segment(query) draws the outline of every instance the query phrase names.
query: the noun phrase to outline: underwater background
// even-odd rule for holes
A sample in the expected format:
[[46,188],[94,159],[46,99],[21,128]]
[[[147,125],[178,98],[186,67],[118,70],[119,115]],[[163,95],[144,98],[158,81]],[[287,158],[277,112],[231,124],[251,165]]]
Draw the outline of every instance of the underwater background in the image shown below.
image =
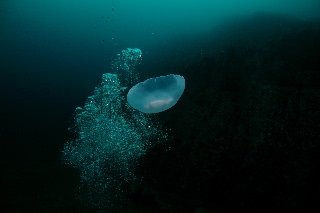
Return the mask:
[[[94,1],[74,0],[0,0],[0,111],[1,115],[0,142],[0,184],[1,189],[0,212],[228,212],[320,212],[318,197],[320,192],[319,176],[320,128],[320,2],[316,0],[260,0],[206,0],[200,1],[164,0],[160,1],[132,0],[98,0]],[[147,115],[137,112],[126,105],[126,94],[132,86],[146,79],[171,74],[183,75],[186,81],[185,91],[175,106],[159,114]],[[106,73],[119,74],[120,86],[113,81],[119,103],[115,113],[116,121],[111,122],[101,113],[104,120],[90,113],[86,135],[94,134],[90,150],[79,129],[79,107],[83,107],[92,97],[100,96],[102,76]],[[142,60],[131,69],[128,76],[113,68],[117,55],[128,48],[139,48],[142,52]],[[124,143],[119,147],[116,142],[121,139]]]

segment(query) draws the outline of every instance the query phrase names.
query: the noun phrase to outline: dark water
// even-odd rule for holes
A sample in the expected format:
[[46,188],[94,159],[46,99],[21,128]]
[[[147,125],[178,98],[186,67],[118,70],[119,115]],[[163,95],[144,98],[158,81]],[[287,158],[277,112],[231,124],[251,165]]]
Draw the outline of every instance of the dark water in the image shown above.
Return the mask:
[[158,115],[158,118],[172,134],[171,148],[168,152],[162,147],[151,150],[137,170],[137,176],[144,176],[141,186],[127,196],[131,203],[119,212],[255,212],[264,210],[290,212],[319,212],[317,196],[320,191],[318,180],[320,142],[320,64],[319,60],[320,38],[319,12],[320,6],[319,1],[243,1],[236,3],[232,1],[151,1],[35,1],[10,0],[0,2],[0,97],[1,127],[0,131],[1,193],[0,208],[9,212],[85,212],[97,210],[89,205],[84,208],[78,198],[79,173],[61,164],[61,151],[65,143],[71,136],[67,129],[72,123],[74,109],[82,104],[100,82],[102,73],[111,72],[110,61],[120,51],[129,47],[139,47],[143,53],[143,62],[135,68],[142,79],[173,73],[183,75],[186,80],[186,89],[177,106]]

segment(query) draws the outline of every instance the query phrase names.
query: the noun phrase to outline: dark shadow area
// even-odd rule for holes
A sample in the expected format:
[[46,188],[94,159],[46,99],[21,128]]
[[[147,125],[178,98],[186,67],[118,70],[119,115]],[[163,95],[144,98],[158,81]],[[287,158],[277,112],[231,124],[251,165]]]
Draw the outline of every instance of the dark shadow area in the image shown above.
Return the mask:
[[303,212],[307,207],[311,213],[319,211],[316,199],[319,190],[317,171],[320,165],[318,156],[319,150],[320,90],[320,63],[318,59],[318,51],[320,47],[320,29],[318,24],[299,21],[273,14],[257,14],[250,18],[233,21],[223,27],[218,34],[205,36],[203,50],[209,54],[195,56],[185,61],[184,56],[197,51],[192,46],[192,41],[182,41],[192,47],[188,50],[188,45],[182,46],[177,45],[176,50],[183,49],[175,60],[185,62],[177,65],[171,59],[165,58],[173,64],[163,64],[164,70],[168,67],[186,78],[186,90],[179,102],[175,107],[159,115],[167,128],[172,130],[173,138],[170,151],[158,150],[151,151],[147,158],[143,174],[151,178],[146,181],[146,188],[155,191],[152,195],[156,197],[153,202],[160,210],[162,205],[165,210],[158,212],[189,212],[194,212],[197,208],[211,212],[255,212],[264,211]]

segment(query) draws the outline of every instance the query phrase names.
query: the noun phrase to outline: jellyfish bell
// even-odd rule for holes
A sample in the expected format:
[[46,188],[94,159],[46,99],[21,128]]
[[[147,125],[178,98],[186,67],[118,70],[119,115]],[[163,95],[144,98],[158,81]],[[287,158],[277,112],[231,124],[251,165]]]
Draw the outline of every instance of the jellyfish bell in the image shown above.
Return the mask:
[[169,74],[171,75],[164,76],[148,79],[146,81],[138,83],[130,89],[127,95],[127,99],[130,106],[144,113],[158,113],[166,110],[174,106],[182,95],[184,91],[185,85],[185,80],[183,76],[177,75]]

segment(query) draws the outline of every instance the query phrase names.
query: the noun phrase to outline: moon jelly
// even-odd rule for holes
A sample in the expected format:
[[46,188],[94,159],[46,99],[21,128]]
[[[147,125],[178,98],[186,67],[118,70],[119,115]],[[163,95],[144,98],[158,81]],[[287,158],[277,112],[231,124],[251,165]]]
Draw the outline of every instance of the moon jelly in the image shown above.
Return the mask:
[[185,86],[185,80],[183,76],[177,75],[170,74],[170,75],[147,79],[146,81],[138,83],[130,89],[127,95],[127,99],[130,106],[144,113],[158,113],[166,110],[170,108],[175,105],[183,93]]

